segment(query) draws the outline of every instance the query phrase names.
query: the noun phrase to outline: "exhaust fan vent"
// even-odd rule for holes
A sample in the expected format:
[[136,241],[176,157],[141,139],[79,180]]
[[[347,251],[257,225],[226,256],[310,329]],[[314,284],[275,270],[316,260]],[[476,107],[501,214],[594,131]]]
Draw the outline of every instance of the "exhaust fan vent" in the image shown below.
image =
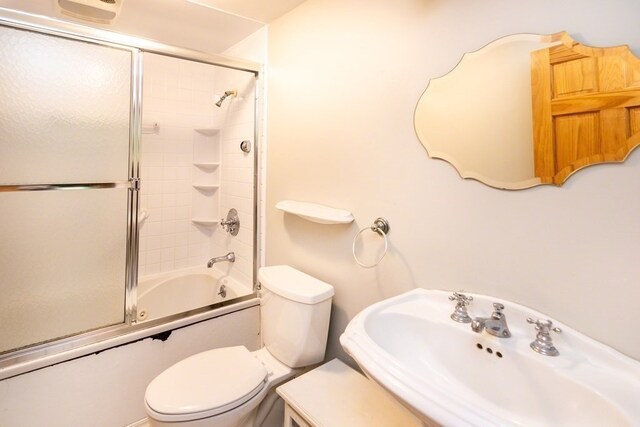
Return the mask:
[[54,0],[58,9],[59,13],[76,18],[104,24],[110,24],[119,14],[124,0]]

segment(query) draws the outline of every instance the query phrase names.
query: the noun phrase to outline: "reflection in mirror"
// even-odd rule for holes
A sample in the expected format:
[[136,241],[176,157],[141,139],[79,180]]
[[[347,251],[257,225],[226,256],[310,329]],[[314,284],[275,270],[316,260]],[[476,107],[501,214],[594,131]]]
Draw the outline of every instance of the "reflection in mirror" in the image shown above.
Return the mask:
[[415,113],[416,132],[430,157],[443,159],[452,164],[463,178],[475,179],[493,187],[505,189],[522,189],[542,184],[561,185],[573,172],[592,164],[623,161],[640,142],[640,60],[625,46],[606,48],[593,48],[577,43],[564,32],[552,35],[519,34],[502,38],[473,53],[467,53],[453,70],[444,76],[431,81],[419,101]]

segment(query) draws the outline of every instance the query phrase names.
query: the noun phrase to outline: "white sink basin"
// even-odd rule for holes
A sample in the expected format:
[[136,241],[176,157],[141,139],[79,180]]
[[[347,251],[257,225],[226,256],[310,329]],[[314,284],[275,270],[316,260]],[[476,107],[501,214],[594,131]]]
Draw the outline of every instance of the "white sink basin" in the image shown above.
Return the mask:
[[511,302],[475,294],[469,308],[470,317],[489,317],[495,301],[505,305],[504,313],[512,334],[512,338],[497,338],[484,332],[480,334],[472,331],[469,323],[457,323],[449,318],[456,304],[448,300],[449,292],[418,289],[377,303],[360,312],[349,324],[340,340],[344,348],[357,362],[366,374],[394,396],[429,425],[436,423],[448,426],[640,426],[640,363],[555,321],[553,325],[562,328],[562,333],[551,333],[555,345],[561,353],[558,357],[544,356],[533,351],[528,344],[535,339],[535,329],[525,322],[527,317],[547,319],[543,314]]

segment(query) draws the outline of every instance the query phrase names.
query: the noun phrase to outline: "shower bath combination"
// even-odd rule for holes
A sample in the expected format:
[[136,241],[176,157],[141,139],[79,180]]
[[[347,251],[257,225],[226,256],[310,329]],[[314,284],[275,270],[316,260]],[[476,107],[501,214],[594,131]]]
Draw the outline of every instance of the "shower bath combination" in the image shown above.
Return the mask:
[[229,91],[225,91],[223,95],[219,97],[219,100],[214,104],[218,107],[221,107],[223,102],[229,97],[235,97],[238,95],[237,90],[227,90]]

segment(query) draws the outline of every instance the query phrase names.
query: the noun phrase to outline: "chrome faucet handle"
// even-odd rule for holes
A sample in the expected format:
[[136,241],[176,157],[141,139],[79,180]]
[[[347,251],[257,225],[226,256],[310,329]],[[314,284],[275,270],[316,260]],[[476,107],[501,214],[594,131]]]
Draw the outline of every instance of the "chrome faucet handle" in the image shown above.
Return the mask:
[[223,228],[235,225],[238,222],[234,219],[228,220],[226,220],[223,218],[221,218],[220,223]]
[[447,298],[451,301],[457,301],[458,304],[461,304],[468,305],[469,302],[473,300],[473,296],[468,296],[460,292],[456,292],[454,291],[452,295]]
[[550,320],[543,320],[539,319],[535,320],[532,318],[527,318],[526,321],[530,324],[534,324],[537,331],[548,334],[552,331],[559,333],[561,329],[556,327],[552,328],[553,322]]
[[538,331],[536,335],[536,339],[530,343],[530,347],[535,351],[541,354],[549,356],[558,356],[559,352],[553,344],[550,334],[551,330],[557,333],[563,332],[559,327],[552,327],[553,323],[551,320],[546,320],[527,318],[527,323],[535,325],[535,330]]
[[225,220],[223,217],[220,221],[221,226],[225,231],[230,232],[234,230],[238,222],[234,219],[229,220]]
[[494,311],[493,315],[502,315],[502,309],[503,311],[505,307],[503,304],[499,303],[493,303]]
[[447,298],[451,301],[456,301],[456,306],[453,313],[450,315],[451,319],[457,322],[462,323],[470,323],[472,320],[467,311],[467,307],[472,299],[473,301],[473,296],[468,296],[458,292],[455,292]]

